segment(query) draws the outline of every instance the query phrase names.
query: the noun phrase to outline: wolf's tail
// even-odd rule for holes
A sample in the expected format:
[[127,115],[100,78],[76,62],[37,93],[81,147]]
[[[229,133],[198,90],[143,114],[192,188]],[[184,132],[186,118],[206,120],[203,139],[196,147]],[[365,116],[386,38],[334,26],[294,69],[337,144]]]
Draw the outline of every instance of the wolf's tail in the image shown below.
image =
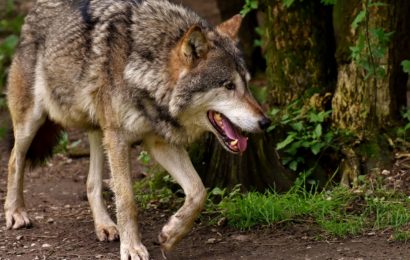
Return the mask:
[[[38,130],[26,154],[26,159],[27,165],[31,168],[33,168],[44,163],[46,159],[52,156],[53,149],[58,142],[62,132],[63,128],[59,125],[47,118],[43,124]],[[14,137],[13,130],[9,130],[9,146],[10,152],[14,145]]]

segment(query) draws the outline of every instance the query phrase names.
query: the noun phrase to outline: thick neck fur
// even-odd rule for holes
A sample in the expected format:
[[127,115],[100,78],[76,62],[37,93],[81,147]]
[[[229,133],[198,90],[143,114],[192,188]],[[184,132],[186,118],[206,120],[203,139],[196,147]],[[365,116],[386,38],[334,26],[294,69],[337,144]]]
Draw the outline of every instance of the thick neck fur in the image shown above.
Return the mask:
[[181,143],[185,144],[191,141],[200,133],[194,133],[186,128],[185,122],[181,122],[177,116],[172,114],[171,101],[175,88],[175,83],[172,77],[169,67],[172,51],[185,33],[191,26],[198,25],[205,29],[209,29],[209,25],[204,20],[194,13],[180,6],[172,4],[167,1],[157,0],[142,1],[138,8],[133,9],[131,31],[131,35],[133,42],[132,50],[125,71],[125,78],[129,87],[130,95],[133,103],[142,114],[148,121],[156,133],[173,143]]

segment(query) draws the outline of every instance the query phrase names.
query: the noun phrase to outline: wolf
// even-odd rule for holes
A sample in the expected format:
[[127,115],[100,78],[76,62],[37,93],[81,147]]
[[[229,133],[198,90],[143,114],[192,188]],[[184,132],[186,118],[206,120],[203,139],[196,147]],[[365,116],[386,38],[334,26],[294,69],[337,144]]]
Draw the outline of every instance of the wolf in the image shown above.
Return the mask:
[[[206,21],[192,11],[164,0],[38,0],[25,19],[19,44],[9,71],[7,97],[14,130],[14,144],[9,160],[7,194],[4,204],[7,229],[29,227],[31,223],[26,211],[23,195],[23,181],[25,168],[32,167],[47,155],[54,144],[62,127],[79,128],[87,131],[90,145],[90,165],[86,186],[97,237],[102,241],[121,240],[120,247],[121,259],[149,259],[149,253],[141,241],[137,223],[137,211],[133,196],[130,172],[130,146],[139,141],[183,188],[186,197],[183,206],[172,216],[159,234],[159,241],[163,250],[170,250],[192,227],[206,200],[206,190],[192,164],[185,147],[205,132],[213,133],[225,149],[234,154],[243,153],[247,147],[247,138],[242,132],[260,132],[267,128],[271,123],[248,89],[250,77],[238,45],[238,31],[243,17],[237,15],[215,27],[210,26]],[[109,216],[102,197],[102,176],[105,153],[108,159],[111,175],[111,187],[115,195],[117,225]]]

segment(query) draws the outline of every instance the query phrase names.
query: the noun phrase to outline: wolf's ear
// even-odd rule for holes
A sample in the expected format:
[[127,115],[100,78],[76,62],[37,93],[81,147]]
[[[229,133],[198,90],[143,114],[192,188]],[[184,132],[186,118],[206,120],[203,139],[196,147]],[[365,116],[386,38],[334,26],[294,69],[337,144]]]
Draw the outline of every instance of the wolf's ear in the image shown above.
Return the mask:
[[227,36],[231,38],[232,40],[237,41],[238,41],[238,34],[243,18],[241,15],[238,14],[236,15],[217,26],[216,29],[219,33]]
[[184,62],[189,66],[194,64],[196,60],[200,59],[205,57],[208,52],[209,48],[209,44],[207,39],[204,33],[200,27],[195,25],[188,30],[183,37],[181,43],[179,51],[180,51],[180,55]]

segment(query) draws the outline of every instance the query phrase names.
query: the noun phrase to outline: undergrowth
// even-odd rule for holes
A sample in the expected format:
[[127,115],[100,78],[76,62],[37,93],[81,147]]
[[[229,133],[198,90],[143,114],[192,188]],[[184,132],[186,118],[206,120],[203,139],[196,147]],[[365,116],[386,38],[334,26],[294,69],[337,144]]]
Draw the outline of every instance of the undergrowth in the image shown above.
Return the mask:
[[[330,190],[317,191],[313,189],[307,191],[306,180],[300,177],[291,190],[286,193],[281,194],[271,190],[264,193],[256,192],[240,193],[240,185],[231,190],[216,188],[208,190],[208,198],[201,219],[212,225],[221,220],[226,220],[229,226],[243,230],[247,230],[259,226],[267,226],[303,223],[310,225],[316,225],[325,232],[326,236],[337,237],[342,237],[354,236],[382,230],[393,230],[392,239],[406,241],[410,239],[410,197],[395,191],[389,191],[381,188],[363,184],[360,189],[353,190],[342,187],[336,187]],[[148,176],[135,184],[135,197],[139,206],[144,209],[155,208],[165,208],[175,210],[182,205],[184,199],[183,192],[176,183],[157,166],[153,165],[147,153],[142,152],[140,159]]]
[[221,212],[227,219],[229,225],[244,230],[257,226],[269,226],[280,223],[309,223],[313,222],[318,225],[329,235],[337,237],[342,237],[358,235],[371,231],[386,229],[394,229],[394,239],[407,240],[409,234],[405,229],[410,222],[410,199],[404,195],[389,192],[384,190],[370,191],[353,191],[342,187],[337,187],[330,191],[316,192],[308,192],[300,187],[296,186],[285,194],[279,194],[273,191],[269,191],[264,193],[252,192],[241,194],[229,200],[225,200],[219,205]]
[[138,204],[138,206],[144,209],[157,208],[163,205],[165,205],[170,208],[174,208],[182,203],[183,199],[183,192],[173,180],[170,175],[166,174],[161,167],[153,162],[150,156],[146,151],[142,151],[139,156],[138,159],[143,169],[143,173],[146,177],[141,180],[134,183],[134,190],[135,198]]

